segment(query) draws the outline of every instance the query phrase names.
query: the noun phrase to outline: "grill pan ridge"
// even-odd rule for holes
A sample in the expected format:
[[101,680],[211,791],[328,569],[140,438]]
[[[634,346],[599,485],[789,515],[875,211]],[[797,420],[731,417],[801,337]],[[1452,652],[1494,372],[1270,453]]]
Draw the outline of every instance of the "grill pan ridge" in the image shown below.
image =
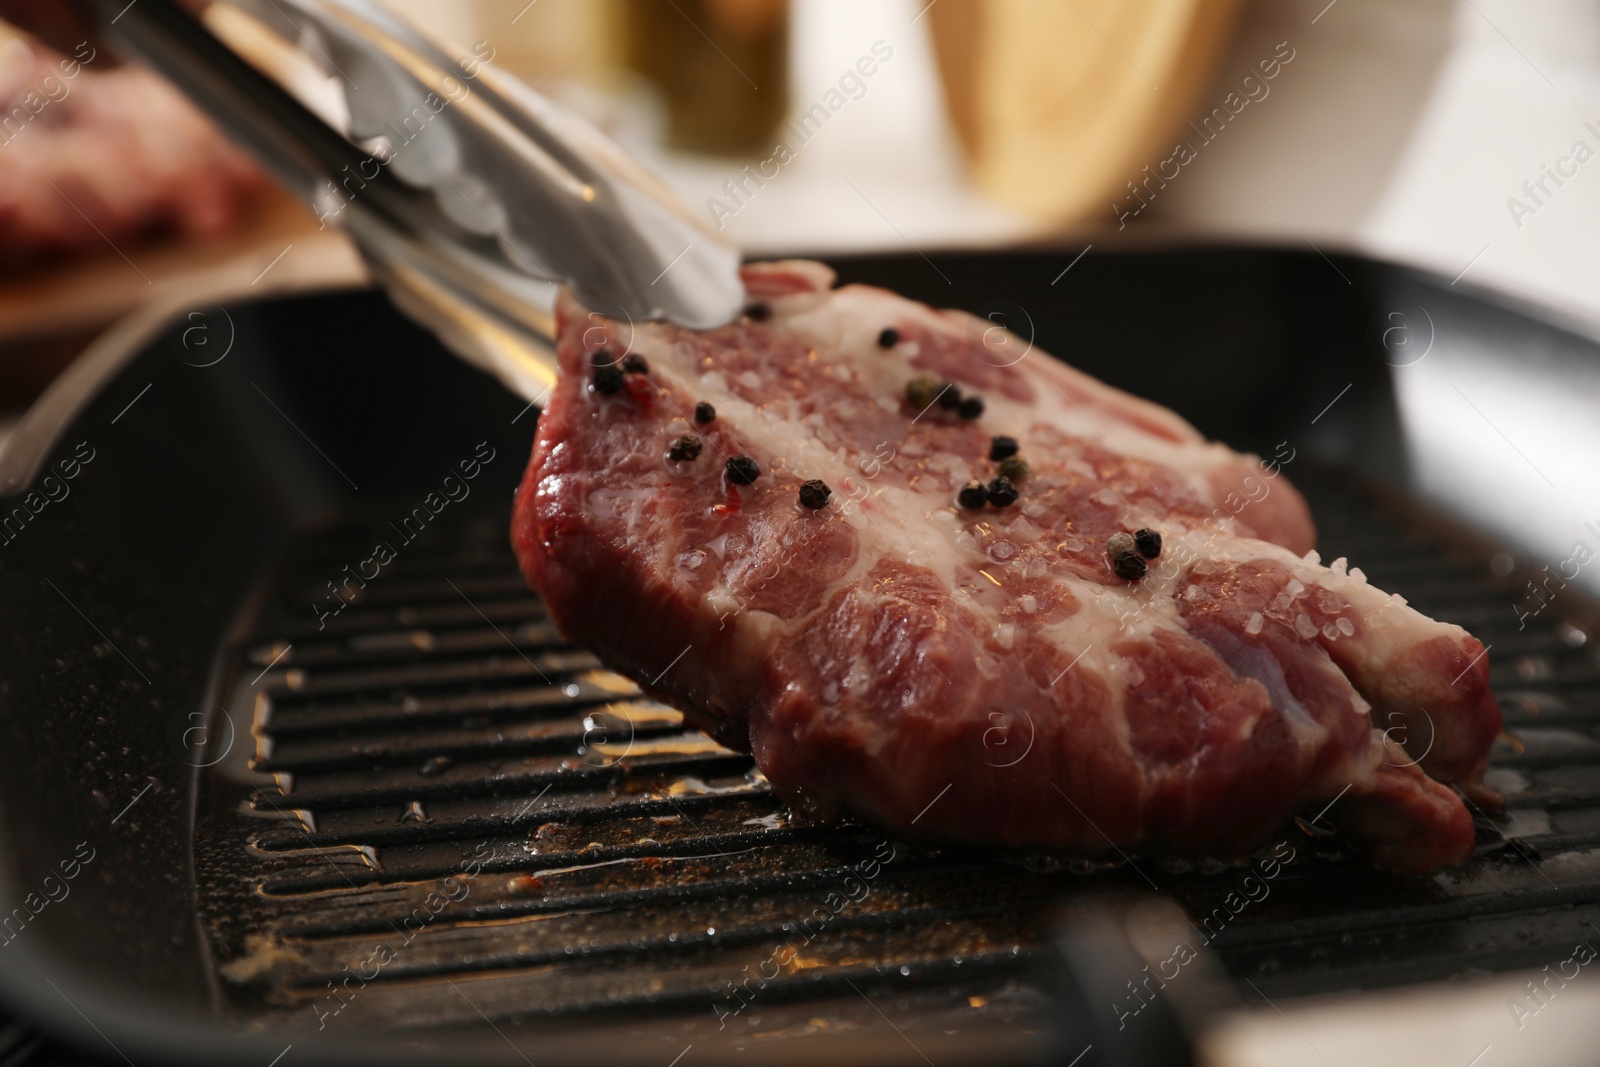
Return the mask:
[[[1280,836],[1293,853],[1263,899],[1216,917],[1248,867],[1134,854],[1130,862],[992,855],[907,845],[857,823],[814,824],[777,801],[749,757],[718,746],[560,637],[517,573],[507,540],[509,488],[525,459],[534,416],[430,349],[426,382],[380,389],[398,404],[387,430],[433,415],[443,424],[385,457],[381,441],[345,473],[374,489],[348,493],[281,433],[247,469],[266,469],[279,454],[299,457],[284,496],[295,521],[250,542],[232,584],[230,635],[209,669],[210,736],[232,738],[216,760],[187,759],[193,792],[192,877],[209,1014],[233,1028],[306,1044],[398,1026],[424,1046],[463,1033],[533,1053],[542,1037],[607,1035],[613,1061],[666,1063],[682,1050],[832,1048],[870,1062],[915,1061],[943,1046],[976,1062],[1026,1061],[1052,1026],[1056,930],[1101,902],[1162,894],[1180,904],[1242,1000],[1386,987],[1547,964],[1590,934],[1600,892],[1600,665],[1589,642],[1596,611],[1576,589],[1521,627],[1512,606],[1529,574],[1489,563],[1516,550],[1489,541],[1406,492],[1386,368],[1355,348],[1371,308],[1401,284],[1383,267],[1341,260],[1360,292],[1335,292],[1315,276],[1321,260],[1278,251],[1195,250],[1084,261],[1077,305],[1051,307],[1055,330],[1076,306],[1102,309],[1081,335],[1037,338],[1085,370],[1148,394],[1192,390],[1180,365],[1159,365],[1160,337],[1120,339],[1141,354],[1137,373],[1114,354],[1092,355],[1105,322],[1137,306],[1129,280],[1172,284],[1174,321],[1147,331],[1232,337],[1243,376],[1222,386],[1208,422],[1204,397],[1175,405],[1209,433],[1264,452],[1289,437],[1302,452],[1286,471],[1313,505],[1324,560],[1342,556],[1425,613],[1465,626],[1491,648],[1491,678],[1515,743],[1496,745],[1491,782],[1507,790],[1509,822],[1477,818],[1478,848],[1470,863],[1423,880],[1367,869],[1340,838],[1303,819]],[[1050,256],[941,258],[962,288],[958,299],[914,276],[920,260],[866,259],[844,263],[844,276],[979,310],[992,290],[1042,302]],[[343,426],[349,396],[373,371],[352,361],[330,379],[291,359],[266,386],[287,399],[303,433],[342,458],[371,427]],[[257,374],[337,312],[354,308],[392,344],[428,349],[372,297],[347,295],[256,308]],[[481,482],[413,539],[393,524],[481,436],[497,450]],[[342,581],[379,541],[396,545],[396,560],[364,585]],[[1254,296],[1226,310],[1205,287],[1220,268]],[[1309,417],[1348,380],[1347,406],[1308,433]],[[337,585],[351,602],[320,622],[311,604],[333,605]],[[53,557],[42,549],[19,569],[47,576]],[[284,325],[285,307],[320,301],[299,324]],[[1304,344],[1316,358],[1288,367],[1280,353]],[[461,397],[445,414],[417,392]],[[237,382],[217,402],[239,403]]]
[[[278,659],[261,686],[257,768],[280,777],[249,797],[256,813],[302,813],[250,836],[260,863],[252,897],[215,901],[217,915],[254,914],[248,933],[215,940],[251,954],[223,963],[224,974],[262,969],[232,992],[240,1003],[307,1014],[346,1008],[336,986],[387,938],[398,955],[348,999],[349,1022],[471,1021],[474,1005],[437,998],[437,979],[477,979],[483,1010],[515,1017],[684,1011],[745,1025],[745,1003],[769,1026],[778,1007],[851,992],[921,998],[922,1022],[995,1010],[1014,1016],[1049,1005],[1037,981],[1053,918],[1076,900],[1145,889],[1137,870],[1104,862],[1013,862],[897,844],[864,898],[832,914],[814,941],[795,930],[884,838],[861,826],[812,826],[777,803],[748,758],[717,746],[552,634],[541,606],[521,587],[509,549],[485,550],[507,519],[497,510],[441,537],[440,554],[412,559],[423,579],[397,568],[391,588],[356,606],[362,625],[321,643],[301,637],[287,656],[272,618],[256,636],[248,671]],[[1375,584],[1398,590],[1422,611],[1475,627],[1487,643],[1508,649],[1492,673],[1524,752],[1498,751],[1495,781],[1531,780],[1508,800],[1514,827],[1541,821],[1540,830],[1511,836],[1480,818],[1478,851],[1469,866],[1423,883],[1364,869],[1340,840],[1293,829],[1285,836],[1299,855],[1273,883],[1273,897],[1206,931],[1229,972],[1271,998],[1441,979],[1469,970],[1537,966],[1584,933],[1577,911],[1563,924],[1551,916],[1596,901],[1596,879],[1547,881],[1534,860],[1560,865],[1600,846],[1600,791],[1571,784],[1572,771],[1592,770],[1600,750],[1566,735],[1589,722],[1572,697],[1600,682],[1575,626],[1553,618],[1520,633],[1504,605],[1516,590],[1509,580],[1486,581],[1419,520],[1389,506],[1374,519],[1373,494],[1333,473],[1300,474],[1331,552],[1361,561]],[[1134,857],[1196,920],[1215,912],[1246,868]],[[747,987],[749,972],[797,937],[807,945],[804,966]],[[471,888],[435,916],[422,908],[454,875]],[[350,532],[319,541],[333,559],[370,539]]]

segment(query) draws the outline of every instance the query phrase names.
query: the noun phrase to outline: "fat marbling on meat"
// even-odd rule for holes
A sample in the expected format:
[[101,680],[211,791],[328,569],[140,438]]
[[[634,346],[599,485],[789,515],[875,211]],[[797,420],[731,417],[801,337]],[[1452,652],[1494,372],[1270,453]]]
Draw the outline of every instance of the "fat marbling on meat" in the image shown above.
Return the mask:
[[[779,794],[814,813],[849,813],[911,838],[1092,854],[1137,847],[1195,854],[1240,855],[1298,811],[1321,808],[1379,864],[1416,872],[1466,859],[1475,841],[1465,798],[1492,810],[1499,798],[1481,782],[1500,721],[1482,645],[1459,627],[1428,619],[1339,561],[1319,563],[1309,511],[1278,465],[1208,442],[1175,413],[1108,387],[964,313],[936,311],[878,288],[834,285],[826,266],[792,260],[745,268],[752,308],[736,323],[699,333],[664,323],[615,323],[564,294],[558,307],[560,376],[546,404],[514,514],[513,539],[522,567],[561,629],[731,747],[749,751]],[[960,505],[962,486],[994,478],[993,436],[1014,437],[1030,469],[1010,507]],[[1114,533],[1158,530],[1165,544],[1139,580],[1120,578],[1105,548]],[[982,414],[911,404],[906,384],[923,375],[983,399]],[[814,479],[831,490],[825,507],[806,506],[799,490]],[[749,456],[759,473],[743,486],[727,461]]]

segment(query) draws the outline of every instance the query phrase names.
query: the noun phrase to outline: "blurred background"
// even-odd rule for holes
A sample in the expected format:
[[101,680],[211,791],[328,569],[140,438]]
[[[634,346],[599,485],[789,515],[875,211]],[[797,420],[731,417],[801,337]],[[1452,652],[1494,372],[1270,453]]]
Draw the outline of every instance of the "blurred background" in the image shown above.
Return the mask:
[[[383,0],[473,58],[520,77],[605,130],[751,257],[883,253],[899,258],[877,275],[920,295],[986,291],[938,272],[941,251],[1025,249],[976,285],[1040,309],[1041,342],[1111,380],[1271,442],[1290,424],[1308,484],[1318,461],[1395,481],[1456,512],[1545,568],[1541,577],[1498,547],[1443,565],[1431,543],[1389,545],[1381,507],[1350,511],[1346,529],[1442,605],[1481,632],[1517,695],[1520,767],[1550,775],[1523,807],[1498,852],[1439,891],[1476,897],[1461,922],[1491,934],[1425,933],[1411,944],[1446,946],[1429,966],[1481,974],[1472,947],[1503,937],[1496,966],[1534,966],[1554,930],[1549,901],[1597,900],[1593,726],[1595,621],[1541,613],[1554,561],[1575,562],[1574,538],[1600,537],[1599,397],[1600,283],[1600,5],[1587,0],[782,0]],[[200,307],[365,281],[366,269],[347,238],[269,180],[157,76],[116,59],[103,43],[50,34],[58,49],[0,22],[0,442],[57,374],[112,324],[148,305]],[[343,389],[305,389],[315,418],[371,449],[373,468],[409,476],[408,452],[365,428],[405,423],[390,400],[428,390],[401,372],[347,421]],[[203,16],[220,37],[332,112],[343,106],[342,74],[273,51],[232,7],[216,3]],[[185,529],[157,504],[172,499],[202,515],[214,504],[179,477],[146,495],[166,460],[105,483],[106,499],[143,516],[144,545]],[[1216,256],[1154,269],[1123,253],[1188,244],[1278,246],[1297,256]],[[153,426],[157,402],[222,425],[237,416],[210,381],[143,400]],[[340,311],[332,350],[350,375],[385,358],[360,316]],[[103,464],[173,455],[211,437],[149,432]],[[1440,318],[1420,356],[1387,325],[1427,300]],[[310,383],[325,350],[305,345],[248,358],[295,364],[288,379]],[[0,0],[39,31],[70,3]],[[1373,926],[1346,956],[1362,974],[1383,972]],[[166,582],[125,563],[120,546],[113,566],[74,564],[88,582],[116,575]],[[1432,280],[1339,260],[1344,252],[1423,269]],[[223,609],[205,589],[206,614],[184,611],[176,643]],[[1387,1042],[1366,1001],[1360,1024],[1324,1028]],[[229,431],[266,451],[278,439],[244,418]],[[477,426],[479,402],[450,394],[444,413]],[[261,389],[256,415],[305,431]],[[267,512],[280,499],[253,484],[230,490]],[[1532,837],[1552,860],[1547,875],[1509,835]],[[287,462],[285,479],[320,494],[327,486]],[[1501,303],[1536,305],[1534,316],[1496,318]],[[378,299],[336,297],[326,306],[376,308]],[[1447,1022],[1429,1031],[1475,1042],[1470,1030]],[[91,511],[73,528],[82,543],[99,529]],[[1589,569],[1579,584],[1600,595],[1600,569]],[[229,568],[256,562],[215,546]],[[1394,1029],[1409,1008],[1386,999]],[[106,722],[96,695],[82,714]]]
[[[1600,210],[1600,85],[1600,8],[1569,0],[1522,6],[1510,0],[690,0],[389,0],[394,8],[584,113],[647,163],[751,255],[1018,245],[1107,250],[1153,239],[1222,238],[1365,252],[1524,297],[1588,322],[1600,315],[1600,270],[1590,235]],[[162,84],[91,46],[74,60],[7,29],[0,40],[0,412],[18,412],[97,330],[171,287],[207,293],[359,277],[362,266],[340,236],[277,190]]]

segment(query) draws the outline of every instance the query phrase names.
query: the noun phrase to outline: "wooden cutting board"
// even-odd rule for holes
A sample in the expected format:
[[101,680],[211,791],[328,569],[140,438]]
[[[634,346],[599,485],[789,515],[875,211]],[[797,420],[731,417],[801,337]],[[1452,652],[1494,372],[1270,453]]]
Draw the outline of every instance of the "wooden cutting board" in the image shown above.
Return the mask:
[[947,104],[979,188],[1010,206],[1066,222],[1117,218],[1110,204],[1132,197],[1125,183],[1144,180],[1146,164],[1153,168],[1171,154],[1174,131],[1206,106],[1197,97],[1207,89],[1239,13],[1238,0],[936,0],[926,11],[945,88]]
[[191,294],[197,306],[227,296],[266,295],[279,288],[301,288],[312,278],[330,286],[362,283],[366,270],[343,232],[330,228],[319,230],[313,215],[285,192],[269,186],[236,231],[205,241],[173,240],[149,244],[128,244],[119,249],[108,244],[102,252],[0,275],[0,346],[25,339],[97,329],[151,300],[175,291]]

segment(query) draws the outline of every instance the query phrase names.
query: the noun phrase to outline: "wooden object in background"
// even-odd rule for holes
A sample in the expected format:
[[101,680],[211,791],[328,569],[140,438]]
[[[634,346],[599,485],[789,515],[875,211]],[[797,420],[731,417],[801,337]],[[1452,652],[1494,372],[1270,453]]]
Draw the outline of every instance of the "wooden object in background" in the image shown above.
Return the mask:
[[788,0],[616,0],[612,7],[626,65],[658,85],[666,102],[668,142],[675,148],[695,152],[735,155],[770,150],[772,133],[786,116],[788,105]]
[[1101,218],[1116,221],[1110,205],[1131,197],[1124,183],[1145,177],[1142,168],[1170,155],[1174,131],[1205,104],[1197,95],[1207,89],[1238,14],[1237,0],[939,0],[927,10],[950,114],[980,188],[1010,206],[1065,222]]

